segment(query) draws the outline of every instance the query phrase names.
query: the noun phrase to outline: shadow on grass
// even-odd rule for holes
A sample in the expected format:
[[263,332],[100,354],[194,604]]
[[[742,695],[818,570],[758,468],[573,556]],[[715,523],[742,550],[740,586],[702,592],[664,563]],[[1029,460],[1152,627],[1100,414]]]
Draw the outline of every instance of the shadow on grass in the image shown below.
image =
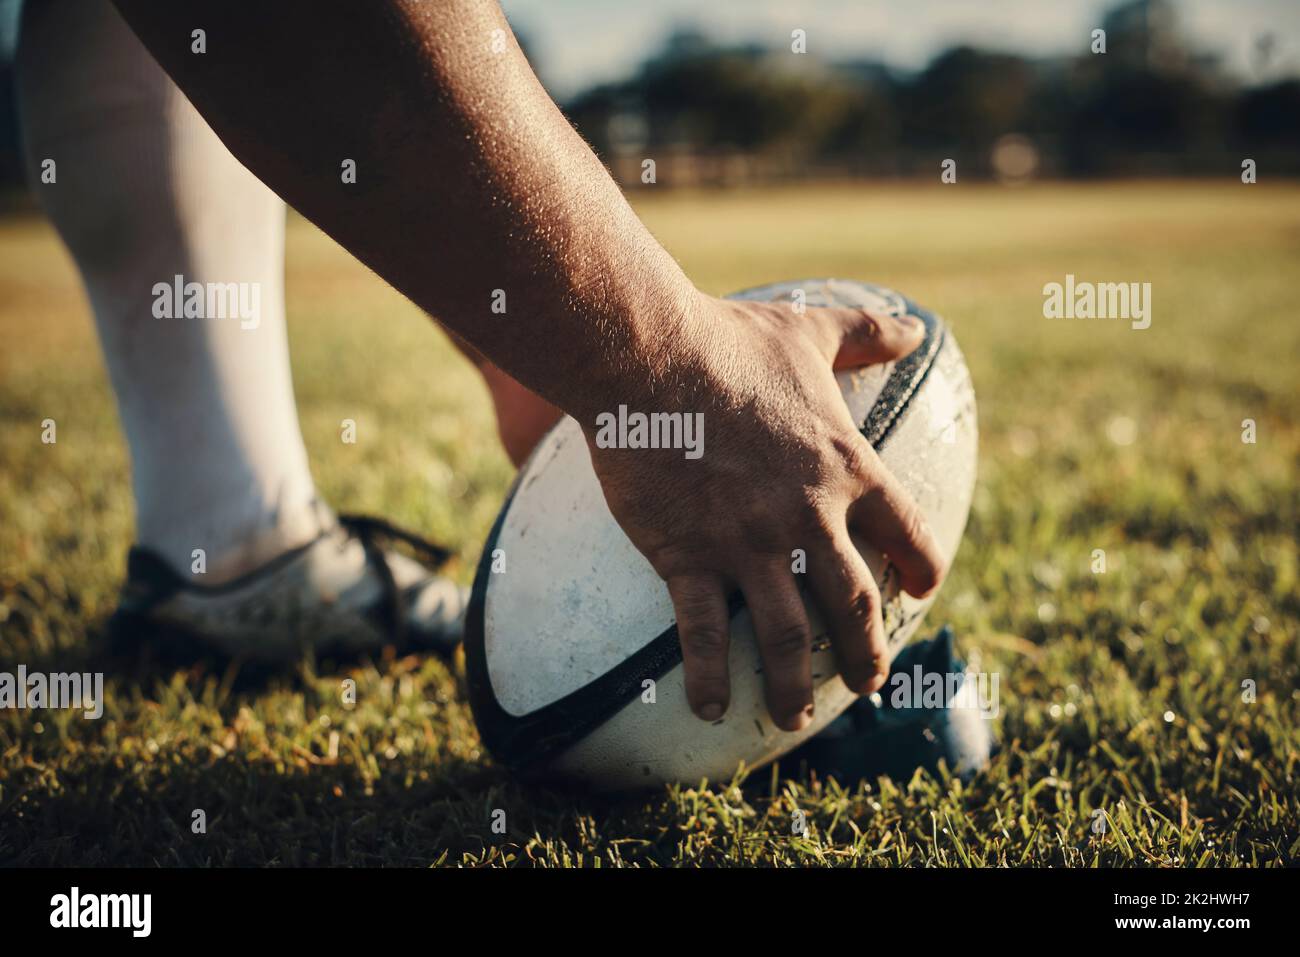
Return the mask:
[[[0,663],[0,671],[24,664],[29,672],[105,672],[123,694],[139,698],[130,708],[153,709],[181,675],[190,690],[218,680],[215,710],[170,722],[164,729],[120,731],[111,720],[68,729],[41,711],[24,712],[23,738],[32,757],[0,776],[0,866],[410,866],[533,863],[526,845],[578,840],[582,816],[618,807],[622,799],[604,800],[556,785],[518,780],[484,756],[480,759],[416,753],[382,757],[366,746],[363,754],[327,760],[290,734],[273,733],[224,750],[213,732],[232,725],[246,708],[261,713],[265,693],[312,693],[312,673],[333,674],[335,662],[307,662],[292,670],[259,668],[214,657],[161,654],[152,644],[123,644],[100,623],[79,646]],[[389,654],[379,664],[388,673],[395,659]]]

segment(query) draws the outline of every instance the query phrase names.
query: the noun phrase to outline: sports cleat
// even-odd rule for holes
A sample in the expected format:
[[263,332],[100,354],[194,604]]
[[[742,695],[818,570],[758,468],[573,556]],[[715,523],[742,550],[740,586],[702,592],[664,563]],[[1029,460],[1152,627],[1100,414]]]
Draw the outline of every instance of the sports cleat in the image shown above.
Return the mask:
[[230,582],[207,586],[177,573],[153,551],[137,546],[129,551],[127,581],[108,629],[116,645],[125,648],[150,643],[169,653],[193,656],[197,649],[259,662],[293,662],[305,651],[348,656],[376,652],[390,643],[402,651],[424,650],[449,656],[461,641],[469,590],[431,572],[427,566],[391,548],[392,541],[405,542],[434,568],[446,562],[449,552],[382,520],[359,516],[339,516],[315,539]]
[[894,700],[901,676],[913,683],[918,665],[922,674],[941,680],[950,675],[967,679],[964,666],[955,656],[952,630],[945,625],[933,639],[914,642],[901,650],[892,663],[889,678],[877,694],[862,697],[818,735],[781,760],[791,770],[803,763],[823,776],[835,777],[843,783],[886,776],[901,781],[907,781],[919,767],[935,774],[942,759],[950,771],[967,782],[983,769],[996,749],[989,719],[978,707],[897,707]]

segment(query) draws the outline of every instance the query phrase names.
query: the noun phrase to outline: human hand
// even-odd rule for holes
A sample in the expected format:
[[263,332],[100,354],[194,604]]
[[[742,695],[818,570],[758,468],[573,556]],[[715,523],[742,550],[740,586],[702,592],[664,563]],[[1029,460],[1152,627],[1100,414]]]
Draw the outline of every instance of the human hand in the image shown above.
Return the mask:
[[654,393],[628,405],[632,410],[701,413],[706,441],[700,458],[686,458],[680,449],[599,448],[593,423],[583,422],[596,471],[613,516],[668,585],[676,613],[689,703],[700,718],[715,721],[728,708],[728,594],[739,588],[751,612],[763,662],[767,705],[776,725],[791,732],[805,727],[812,717],[811,628],[790,559],[795,548],[806,552],[808,584],[827,624],[844,682],[857,693],[870,693],[884,683],[889,664],[879,589],[850,535],[851,531],[890,557],[905,591],[920,598],[932,592],[943,578],[945,561],[918,508],[885,468],[849,413],[832,370],[902,359],[922,342],[924,330],[915,318],[874,317],[854,308],[809,308],[799,315],[791,304],[723,300],[699,296],[665,357]]

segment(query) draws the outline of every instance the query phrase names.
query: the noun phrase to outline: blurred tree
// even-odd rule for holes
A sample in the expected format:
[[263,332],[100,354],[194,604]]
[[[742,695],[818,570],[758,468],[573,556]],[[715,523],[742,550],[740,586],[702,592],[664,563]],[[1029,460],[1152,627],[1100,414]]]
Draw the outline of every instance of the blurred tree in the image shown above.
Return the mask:
[[780,157],[786,165],[804,163],[826,153],[863,147],[862,136],[872,125],[885,125],[888,101],[862,87],[852,75],[831,69],[809,57],[771,51],[757,46],[717,47],[696,31],[678,31],[670,37],[663,51],[646,62],[635,77],[625,83],[598,87],[578,98],[567,107],[569,116],[599,152],[607,154],[619,147],[617,131],[631,115],[637,115],[648,145],[680,147],[696,151],[738,151],[769,159]]
[[1173,5],[1167,0],[1126,0],[1104,15],[1108,52],[1093,55],[1082,37],[1078,56],[1038,60],[961,46],[943,52],[918,74],[901,78],[877,62],[821,63],[815,57],[753,46],[719,47],[697,30],[679,30],[626,82],[591,89],[569,105],[569,116],[603,156],[656,151],[665,155],[742,155],[751,161],[740,167],[766,176],[802,173],[915,173],[933,168],[936,157],[957,157],[965,175],[989,174],[991,148],[1009,134],[1021,135],[1020,143],[1040,156],[1046,172],[1087,176],[1120,174],[1222,172],[1232,151],[1273,149],[1272,169],[1297,171],[1297,81],[1241,92],[1222,74],[1215,58],[1196,52],[1184,37]]
[[1131,0],[1110,10],[1101,22],[1108,38],[1106,57],[1108,67],[1117,63],[1130,70],[1140,72],[1161,72],[1180,71],[1186,67],[1189,57],[1189,52],[1181,36],[1176,12],[1168,0]]
[[[1300,81],[1288,80],[1272,85],[1245,91],[1234,106],[1233,128],[1238,144],[1245,146],[1255,145],[1277,149],[1300,149]],[[1297,158],[1292,155],[1292,168]]]
[[902,92],[902,135],[905,143],[923,150],[940,150],[950,155],[962,154],[965,167],[986,171],[988,153],[994,141],[1001,136],[1024,128],[1035,79],[1031,64],[1023,58],[1006,54],[986,52],[963,46],[944,52]]
[[1106,54],[1083,53],[1075,62],[1067,98],[1059,105],[1069,116],[1062,139],[1066,172],[1077,175],[1134,174],[1159,171],[1191,171],[1198,153],[1213,153],[1223,149],[1226,118],[1225,86],[1212,59],[1195,57],[1182,35],[1174,9],[1166,0],[1132,0],[1113,9],[1102,21],[1108,37]]

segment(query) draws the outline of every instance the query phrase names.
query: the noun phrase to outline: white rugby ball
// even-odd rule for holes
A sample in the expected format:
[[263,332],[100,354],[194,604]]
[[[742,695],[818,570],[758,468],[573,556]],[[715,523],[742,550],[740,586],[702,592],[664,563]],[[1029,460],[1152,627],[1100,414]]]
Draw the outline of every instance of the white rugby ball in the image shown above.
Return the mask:
[[[808,606],[815,633],[813,659],[815,717],[798,733],[776,728],[765,710],[761,665],[749,615],[738,596],[732,600],[730,656],[731,702],[722,719],[708,724],[692,715],[687,703],[673,609],[667,588],[613,520],[595,475],[584,435],[575,420],[565,418],[546,436],[519,474],[488,539],[474,584],[465,641],[471,704],[484,742],[497,759],[520,773],[576,779],[601,790],[622,790],[674,781],[728,780],[742,764],[750,769],[775,759],[817,733],[849,706],[856,697],[841,680],[815,603]],[[768,301],[803,301],[808,305],[863,306],[877,314],[910,313],[925,322],[926,336],[918,350],[900,361],[837,375],[847,406],[884,462],[921,508],[949,560],[958,548],[970,506],[976,469],[976,410],[971,380],[960,350],[942,320],[891,290],[855,281],[811,279],[750,289],[731,298]],[[893,569],[874,549],[861,549],[881,589],[891,653],[914,634],[930,604],[900,592]]]

